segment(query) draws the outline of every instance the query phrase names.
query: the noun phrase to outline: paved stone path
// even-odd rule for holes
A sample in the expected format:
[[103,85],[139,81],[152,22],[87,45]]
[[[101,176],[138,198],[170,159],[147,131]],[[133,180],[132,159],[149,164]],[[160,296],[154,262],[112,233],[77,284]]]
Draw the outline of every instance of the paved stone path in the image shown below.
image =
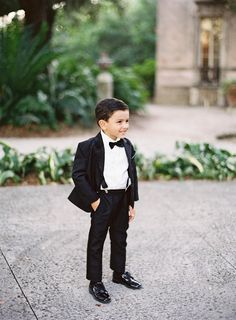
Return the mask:
[[[144,289],[139,291],[132,291],[111,282],[111,271],[109,267],[109,239],[106,240],[104,254],[104,282],[112,297],[112,302],[109,306],[96,303],[88,293],[88,282],[85,278],[87,233],[89,228],[89,216],[76,208],[66,200],[72,186],[62,185],[0,188],[0,320],[138,320],[236,320],[236,303],[235,299],[236,285],[236,213],[236,181],[230,182],[187,181],[183,182],[172,181],[170,182],[140,182],[140,200],[137,204],[137,218],[130,226],[129,233],[127,268],[143,283]],[[156,152],[173,153],[175,140],[195,142],[210,142],[216,145],[236,152],[236,145],[228,141],[218,141],[215,136],[227,132],[236,132],[236,110],[227,111],[215,108],[160,107],[150,105],[145,116],[132,118],[129,136],[144,154],[149,156]],[[77,143],[92,134],[84,134],[76,137],[20,139],[16,138],[1,139],[23,152],[31,152],[44,145],[62,149],[66,147],[76,148]]]
[[181,182],[140,182],[140,200],[137,204],[136,220],[130,225],[129,234],[127,268],[143,283],[144,289],[137,292],[111,282],[111,271],[109,267],[109,239],[106,240],[104,255],[104,282],[112,297],[112,303],[108,305],[100,305],[88,294],[88,282],[85,278],[86,256],[86,244],[90,217],[68,202],[66,198],[71,189],[70,185],[60,186],[10,187],[0,188],[0,230],[1,244],[0,265],[1,269],[0,308],[0,320],[31,320],[35,319],[50,320],[135,320],[152,319],[163,320],[167,319],[176,320],[236,320],[235,294],[236,290],[236,234],[235,230],[236,220],[235,210],[236,204],[236,182],[225,182],[189,181]]

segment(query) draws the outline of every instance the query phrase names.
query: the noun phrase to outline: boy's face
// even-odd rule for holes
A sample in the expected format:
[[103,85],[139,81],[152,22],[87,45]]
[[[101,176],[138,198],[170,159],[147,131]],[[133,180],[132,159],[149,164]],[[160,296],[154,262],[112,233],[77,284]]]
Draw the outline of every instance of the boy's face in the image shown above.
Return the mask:
[[116,110],[111,116],[108,120],[108,121],[103,120],[99,120],[98,124],[107,136],[108,135],[111,139],[115,140],[118,138],[124,138],[127,131],[129,127],[129,110]]

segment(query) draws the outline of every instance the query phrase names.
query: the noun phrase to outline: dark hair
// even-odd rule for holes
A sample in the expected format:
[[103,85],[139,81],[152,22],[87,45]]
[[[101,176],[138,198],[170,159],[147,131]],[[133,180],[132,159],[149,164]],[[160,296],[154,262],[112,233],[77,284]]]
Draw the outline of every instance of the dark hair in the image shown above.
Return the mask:
[[103,120],[108,121],[108,120],[112,115],[115,111],[122,110],[129,110],[128,105],[126,104],[121,100],[114,98],[109,98],[101,100],[97,104],[95,110],[95,112],[97,124],[99,120]]

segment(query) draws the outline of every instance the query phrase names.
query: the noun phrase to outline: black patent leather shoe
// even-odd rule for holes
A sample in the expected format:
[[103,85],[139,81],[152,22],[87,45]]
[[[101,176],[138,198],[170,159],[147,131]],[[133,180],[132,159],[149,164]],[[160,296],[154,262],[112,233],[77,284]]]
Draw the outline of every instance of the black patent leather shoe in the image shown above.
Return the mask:
[[134,289],[141,289],[142,287],[142,286],[138,281],[133,278],[129,272],[126,272],[122,274],[118,274],[114,272],[112,281],[115,283],[122,284],[129,288]]
[[93,296],[95,300],[99,301],[101,303],[109,303],[111,302],[111,298],[110,298],[109,294],[105,288],[104,284],[101,282],[97,282],[90,284],[89,287],[89,293]]

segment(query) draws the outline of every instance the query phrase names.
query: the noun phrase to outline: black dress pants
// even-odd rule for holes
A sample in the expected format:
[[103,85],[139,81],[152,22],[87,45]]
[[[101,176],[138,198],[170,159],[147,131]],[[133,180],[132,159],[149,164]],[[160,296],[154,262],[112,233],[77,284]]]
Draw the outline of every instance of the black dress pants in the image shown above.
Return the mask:
[[129,219],[128,214],[129,210],[128,193],[124,191],[111,193],[105,193],[105,191],[101,191],[100,198],[100,203],[96,211],[91,213],[91,225],[89,233],[87,251],[87,274],[86,276],[88,280],[97,281],[102,281],[102,256],[104,243],[108,230],[109,230],[111,244],[110,267],[113,270],[119,273],[124,273],[125,270],[127,238],[127,230],[129,226]]

